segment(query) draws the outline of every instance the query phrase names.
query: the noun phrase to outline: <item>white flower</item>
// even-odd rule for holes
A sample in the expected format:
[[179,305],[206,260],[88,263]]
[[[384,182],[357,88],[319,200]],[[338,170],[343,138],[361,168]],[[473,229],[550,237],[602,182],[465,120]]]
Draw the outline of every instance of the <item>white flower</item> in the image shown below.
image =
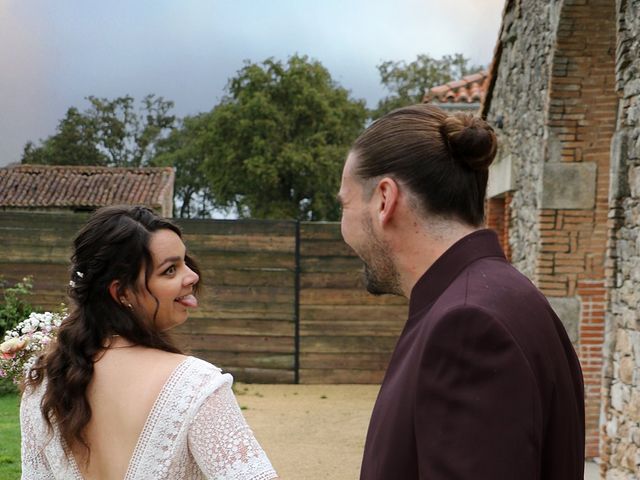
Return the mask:
[[33,313],[13,329],[5,333],[5,340],[0,347],[0,376],[11,378],[15,383],[19,383],[34,365],[38,357],[46,347],[56,337],[58,329],[67,313],[62,314],[46,312],[44,313]]
[[37,359],[37,355],[33,355],[29,357],[29,359],[24,363],[22,371],[25,377],[26,377],[31,369],[35,364]]

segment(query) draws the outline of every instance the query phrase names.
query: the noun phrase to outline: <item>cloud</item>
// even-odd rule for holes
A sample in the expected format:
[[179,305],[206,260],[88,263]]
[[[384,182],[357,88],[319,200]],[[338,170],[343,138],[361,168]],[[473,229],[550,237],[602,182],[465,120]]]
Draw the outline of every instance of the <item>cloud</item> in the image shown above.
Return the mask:
[[0,165],[19,160],[24,142],[50,136],[68,107],[87,108],[87,95],[112,98],[127,94],[139,99],[151,92],[176,102],[175,113],[180,116],[209,110],[220,100],[226,81],[241,68],[244,58],[257,62],[272,56],[284,60],[293,53],[305,54],[322,62],[341,85],[350,90],[354,98],[365,98],[372,107],[385,93],[379,81],[376,65],[385,60],[412,60],[421,52],[435,57],[460,51],[477,64],[488,64],[495,44],[503,0],[452,0],[446,4],[435,0],[325,0],[321,2],[235,0],[112,0],[108,2],[31,0],[0,0]]
[[0,165],[18,161],[21,150],[26,140],[25,133],[33,138],[46,135],[51,131],[57,112],[51,110],[53,100],[47,77],[56,61],[46,43],[46,27],[36,18],[27,29],[23,21],[28,12],[25,11],[24,2],[16,1],[0,2],[0,79],[0,157]]

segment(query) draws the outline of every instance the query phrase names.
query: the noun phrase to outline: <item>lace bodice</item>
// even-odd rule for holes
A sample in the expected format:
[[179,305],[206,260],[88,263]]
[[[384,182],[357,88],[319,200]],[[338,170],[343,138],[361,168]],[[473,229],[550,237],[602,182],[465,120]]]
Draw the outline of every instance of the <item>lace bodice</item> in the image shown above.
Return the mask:
[[[231,389],[232,377],[221,372],[217,367],[193,357],[187,357],[173,372],[162,389],[151,410],[133,453],[126,475],[124,480],[199,479],[268,480],[277,477],[274,470],[244,419]],[[52,434],[48,434],[40,409],[40,402],[45,389],[44,384],[35,389],[26,391],[21,402],[22,462],[22,478],[30,480],[51,479],[82,480],[77,464],[54,427]]]

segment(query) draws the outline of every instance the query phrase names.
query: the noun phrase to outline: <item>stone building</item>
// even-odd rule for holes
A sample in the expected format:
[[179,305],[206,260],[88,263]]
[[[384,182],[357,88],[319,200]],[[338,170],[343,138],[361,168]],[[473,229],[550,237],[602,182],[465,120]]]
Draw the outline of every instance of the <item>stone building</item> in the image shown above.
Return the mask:
[[91,211],[103,206],[121,204],[149,206],[165,217],[173,217],[173,196],[175,173],[172,167],[124,168],[84,166],[16,165],[0,169],[0,210],[19,211]]
[[580,356],[584,374],[586,399],[587,457],[599,457],[607,479],[640,478],[640,324],[637,310],[640,304],[640,0],[507,0],[482,112],[496,126],[501,146],[489,176],[489,223],[500,232],[514,265],[530,277],[545,293],[565,323]]

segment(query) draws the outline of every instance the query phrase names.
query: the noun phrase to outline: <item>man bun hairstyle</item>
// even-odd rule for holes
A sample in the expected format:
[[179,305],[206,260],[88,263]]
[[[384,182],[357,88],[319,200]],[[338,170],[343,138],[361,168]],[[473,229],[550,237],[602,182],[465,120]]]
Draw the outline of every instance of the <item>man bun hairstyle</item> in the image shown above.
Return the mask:
[[434,105],[418,104],[394,110],[377,120],[356,139],[351,151],[357,156],[356,175],[364,180],[388,175],[407,187],[418,198],[421,209],[431,214],[459,220],[475,227],[484,224],[484,207],[489,167],[496,155],[497,141],[494,131],[485,121],[467,114],[448,114]]
[[441,128],[441,132],[447,143],[454,159],[461,162],[473,170],[487,170],[495,157],[497,149],[497,140],[492,128],[484,121],[476,117],[465,114],[457,114],[446,117]]

